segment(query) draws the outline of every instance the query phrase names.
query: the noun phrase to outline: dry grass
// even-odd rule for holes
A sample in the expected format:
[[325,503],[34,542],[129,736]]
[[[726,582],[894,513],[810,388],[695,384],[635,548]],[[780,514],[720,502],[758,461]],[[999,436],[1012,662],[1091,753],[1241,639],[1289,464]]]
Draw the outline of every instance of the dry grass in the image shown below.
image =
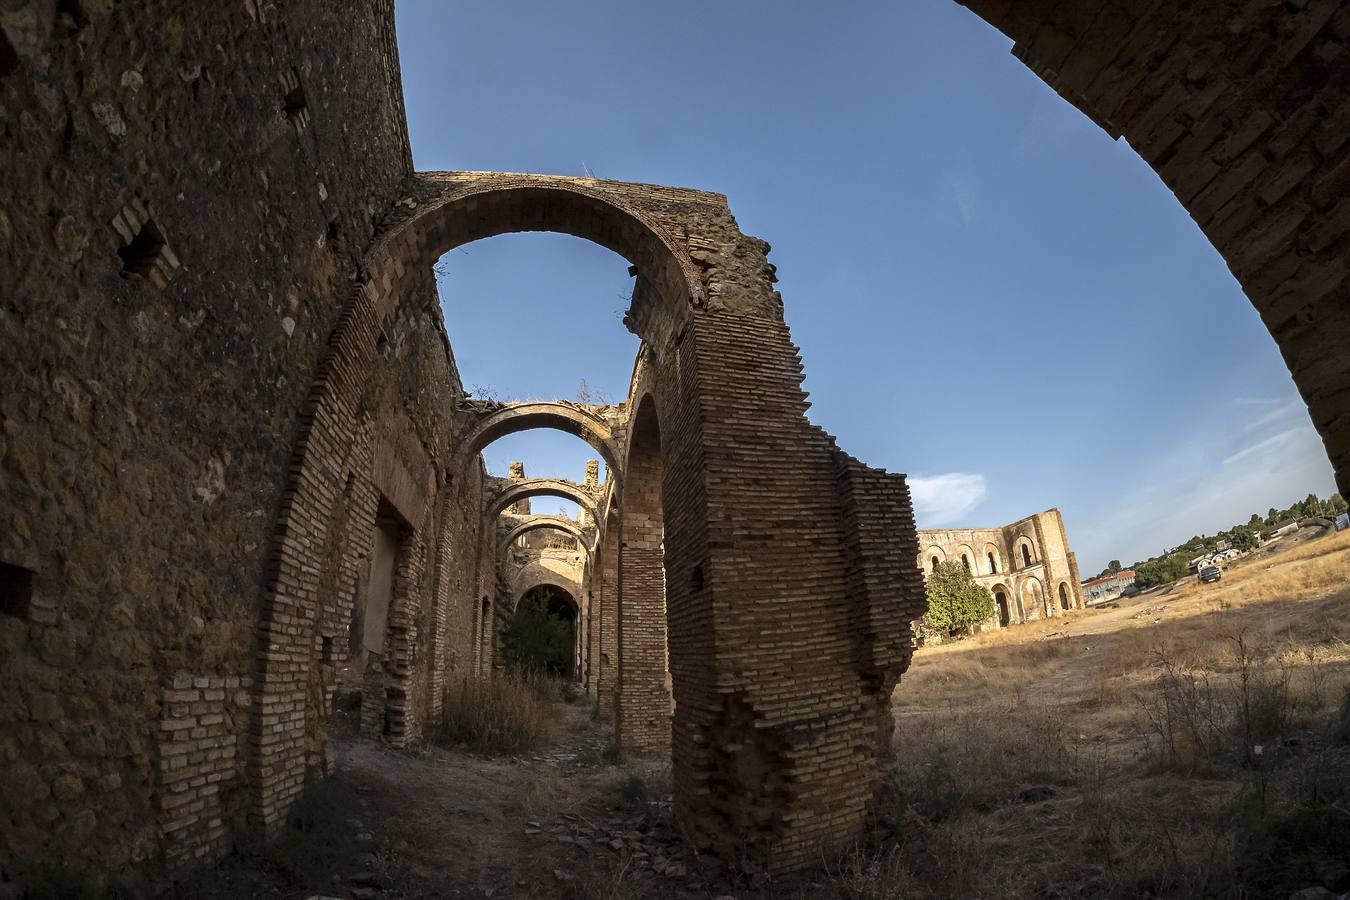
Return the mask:
[[1117,897],[1273,896],[1320,883],[1341,891],[1350,886],[1350,871],[1338,866],[1350,849],[1350,533],[1310,541],[1279,555],[1263,556],[1228,570],[1216,586],[1183,582],[1112,609],[1088,611],[919,651],[895,698],[897,766],[873,844],[839,861],[831,870],[831,888],[838,896],[856,898],[1096,896]]
[[496,673],[486,678],[464,678],[452,684],[445,693],[444,718],[437,736],[442,743],[461,744],[474,751],[495,754],[516,754],[529,752],[552,742],[557,732],[557,717],[551,705],[558,699],[558,688],[554,679],[515,673]]

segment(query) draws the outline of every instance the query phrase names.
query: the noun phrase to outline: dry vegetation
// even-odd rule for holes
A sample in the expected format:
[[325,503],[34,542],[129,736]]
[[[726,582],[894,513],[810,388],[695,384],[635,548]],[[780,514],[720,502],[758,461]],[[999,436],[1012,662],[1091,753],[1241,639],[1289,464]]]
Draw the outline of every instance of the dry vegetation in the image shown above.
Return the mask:
[[[592,721],[587,704],[560,702],[557,683],[501,678],[450,688],[442,744],[394,752],[368,741],[338,740],[338,776],[298,808],[284,841],[206,873],[184,896],[301,898],[318,893],[356,894],[347,885],[375,883],[374,896],[409,898],[504,896],[556,900],[694,898],[868,900],[952,897],[1282,897],[1316,884],[1350,890],[1350,716],[1350,533],[1251,558],[1206,587],[1189,581],[1143,595],[1115,609],[1091,610],[921,651],[896,694],[896,763],[866,845],[801,876],[776,880],[726,869],[680,845],[671,822],[669,768],[665,760],[614,761],[607,723]],[[663,855],[682,868],[679,876],[657,871]]]
[[881,840],[838,865],[835,884],[847,896],[863,898],[973,896],[1030,897],[1061,896],[1133,897],[1280,896],[1311,884],[1350,889],[1350,734],[1350,533],[1310,541],[1279,556],[1263,555],[1232,568],[1214,586],[1185,581],[1107,610],[1093,610],[920,651],[896,696],[898,762],[890,797],[883,806]]
[[443,743],[461,745],[478,752],[505,754],[530,752],[551,743],[557,735],[557,718],[552,704],[564,699],[564,692],[557,679],[538,674],[508,672],[489,679],[463,678],[451,684],[445,694],[443,719],[437,737]]

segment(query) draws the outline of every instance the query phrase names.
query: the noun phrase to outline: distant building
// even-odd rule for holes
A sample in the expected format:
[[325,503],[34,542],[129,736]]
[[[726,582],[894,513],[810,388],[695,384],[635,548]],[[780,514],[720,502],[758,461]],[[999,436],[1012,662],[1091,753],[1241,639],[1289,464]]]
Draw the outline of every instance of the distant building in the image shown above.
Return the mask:
[[1081,588],[1086,604],[1090,605],[1103,602],[1117,597],[1135,584],[1135,572],[1131,570],[1126,570],[1084,583]]
[[1083,608],[1084,602],[1078,587],[1077,557],[1070,550],[1060,512],[1053,508],[1000,528],[923,530],[918,532],[921,549],[919,564],[927,578],[942,561],[960,562],[995,597],[996,611],[988,625],[1000,627],[1061,615],[1064,611]]

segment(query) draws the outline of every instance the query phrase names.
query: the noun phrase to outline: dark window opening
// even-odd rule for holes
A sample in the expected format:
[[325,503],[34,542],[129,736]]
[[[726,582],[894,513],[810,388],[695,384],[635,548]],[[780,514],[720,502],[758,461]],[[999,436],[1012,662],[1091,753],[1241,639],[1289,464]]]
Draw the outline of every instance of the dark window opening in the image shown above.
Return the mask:
[[0,614],[8,615],[24,620],[29,618],[31,606],[34,572],[21,567],[0,562]]
[[5,34],[0,29],[0,77],[6,77],[18,69],[19,59],[17,53]]
[[965,570],[968,574],[971,570],[971,566],[970,561],[967,555],[963,554],[962,557],[962,563]]
[[330,662],[333,658],[333,637],[325,635],[321,637],[321,659],[325,662]]
[[1030,566],[1032,563],[1032,559],[1029,548],[1029,545],[1023,543],[1021,550],[1025,566]]
[[294,88],[285,94],[283,102],[283,111],[289,120],[302,125],[301,118],[308,108],[307,99],[302,86],[297,84]]
[[335,246],[341,237],[341,225],[335,218],[328,223],[326,231],[326,243],[330,248]]
[[130,242],[117,251],[123,262],[123,274],[134,275],[149,279],[150,274],[159,263],[166,244],[164,235],[152,220],[147,220]]
[[996,574],[997,570],[994,554],[991,552],[987,554],[989,566],[989,574]]
[[933,571],[937,571],[936,570],[939,564],[939,557],[935,555],[931,558],[931,564]]

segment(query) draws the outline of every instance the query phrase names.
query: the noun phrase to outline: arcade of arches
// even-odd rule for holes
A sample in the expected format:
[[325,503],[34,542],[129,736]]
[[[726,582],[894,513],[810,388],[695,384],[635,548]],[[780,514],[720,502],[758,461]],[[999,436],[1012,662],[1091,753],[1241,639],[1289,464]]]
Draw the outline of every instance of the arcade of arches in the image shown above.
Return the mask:
[[[670,749],[679,825],[694,844],[786,871],[856,840],[891,746],[890,698],[913,653],[910,623],[923,613],[923,560],[904,477],[863,466],[812,423],[766,242],[741,233],[723,196],[703,191],[539,175],[413,171],[403,108],[391,1],[203,4],[188,18],[165,2],[60,4],[15,0],[0,15],[0,85],[6,148],[0,216],[0,357],[10,361],[0,408],[0,667],[9,688],[1,705],[0,882],[19,883],[49,863],[94,873],[182,870],[277,828],[306,784],[333,771],[325,736],[338,671],[359,661],[364,731],[397,746],[435,726],[449,679],[488,676],[518,587],[574,574],[578,673],[626,752]],[[1222,252],[1281,347],[1346,491],[1350,491],[1350,308],[1344,301],[1350,234],[1349,6],[1340,2],[1161,4],[1132,0],[1049,3],[967,0],[1061,96],[1140,150]],[[467,402],[440,312],[431,265],[446,252],[483,237],[537,229],[584,237],[625,257],[636,280],[624,324],[642,339],[627,398],[615,406]],[[529,427],[558,428],[586,440],[608,464],[608,478],[515,484],[486,474],[478,451],[496,437]],[[1024,542],[965,535],[973,562],[1027,577],[994,585],[1008,621],[1079,600],[1039,525]],[[574,498],[580,519],[522,531],[535,496]]]

